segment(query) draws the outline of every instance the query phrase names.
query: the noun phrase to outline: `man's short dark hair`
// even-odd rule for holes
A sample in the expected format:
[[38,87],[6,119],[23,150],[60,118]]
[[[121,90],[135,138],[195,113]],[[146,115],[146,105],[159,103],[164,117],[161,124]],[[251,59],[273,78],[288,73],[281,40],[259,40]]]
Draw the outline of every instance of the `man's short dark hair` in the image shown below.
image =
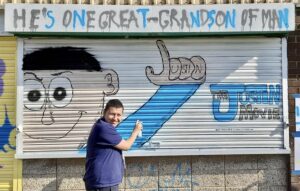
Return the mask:
[[43,48],[33,52],[25,55],[23,59],[23,70],[81,70],[96,71],[100,71],[101,67],[99,62],[91,53],[87,52],[85,48],[69,47],[51,47],[49,48]]
[[117,108],[121,108],[124,109],[122,102],[118,99],[112,99],[108,101],[106,105],[104,110],[104,114],[106,113],[109,108],[113,107]]

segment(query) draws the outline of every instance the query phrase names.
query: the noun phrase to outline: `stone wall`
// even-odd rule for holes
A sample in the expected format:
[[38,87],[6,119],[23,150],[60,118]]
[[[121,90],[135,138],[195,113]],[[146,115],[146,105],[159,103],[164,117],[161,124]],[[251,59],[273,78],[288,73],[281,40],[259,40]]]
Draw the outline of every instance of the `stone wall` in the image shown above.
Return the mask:
[[[247,191],[284,191],[289,190],[288,183],[288,165],[289,155],[238,155],[236,156],[197,156],[175,157],[131,157],[126,158],[126,173],[120,190],[135,191],[198,191],[238,191],[242,190]],[[82,179],[84,172],[84,159],[35,159],[31,160],[23,160],[23,190],[26,191],[75,191],[84,190],[84,185]]]

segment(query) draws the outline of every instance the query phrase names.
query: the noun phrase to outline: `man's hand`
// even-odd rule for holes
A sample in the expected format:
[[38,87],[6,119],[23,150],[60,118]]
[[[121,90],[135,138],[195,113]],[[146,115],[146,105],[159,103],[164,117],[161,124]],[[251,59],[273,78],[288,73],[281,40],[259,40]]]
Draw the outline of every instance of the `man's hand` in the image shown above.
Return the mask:
[[117,145],[114,147],[120,150],[129,150],[133,144],[136,139],[138,135],[141,131],[143,127],[142,122],[141,123],[138,119],[135,124],[135,126],[130,137],[126,140],[123,140]]

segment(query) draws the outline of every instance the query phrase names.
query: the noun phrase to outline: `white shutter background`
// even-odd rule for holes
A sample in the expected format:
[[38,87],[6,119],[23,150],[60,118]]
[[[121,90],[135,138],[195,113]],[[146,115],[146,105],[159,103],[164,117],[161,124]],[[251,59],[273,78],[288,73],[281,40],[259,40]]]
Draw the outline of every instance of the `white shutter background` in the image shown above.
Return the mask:
[[[213,114],[212,105],[213,96],[210,90],[210,84],[261,84],[282,85],[282,38],[248,37],[235,37],[233,38],[195,38],[163,39],[171,57],[183,57],[190,58],[194,56],[200,56],[206,61],[206,80],[189,100],[180,107],[170,119],[164,123],[163,127],[158,130],[144,146],[134,151],[135,155],[147,155],[147,152],[154,156],[156,152],[165,155],[171,154],[174,150],[181,150],[183,155],[187,154],[190,149],[203,149],[216,154],[220,154],[213,149],[266,149],[284,149],[284,135],[282,106],[282,97],[279,105],[264,105],[263,108],[278,107],[280,119],[263,119],[259,117],[254,120],[238,120],[238,114],[234,120],[226,122],[216,121]],[[106,97],[105,101],[112,98],[121,99],[125,107],[124,119],[129,116],[145,104],[158,89],[157,85],[150,83],[145,74],[145,67],[152,66],[156,75],[163,70],[161,57],[156,44],[156,39],[83,39],[25,39],[24,44],[24,54],[46,47],[59,47],[63,46],[84,47],[101,63],[101,68],[112,69],[117,72],[119,79],[119,89],[118,94]],[[41,129],[38,124],[42,117],[29,112],[23,109],[23,116],[22,153],[18,153],[20,157],[36,158],[38,153],[59,153],[62,157],[66,157],[68,152],[73,152],[75,156],[85,156],[78,154],[78,147],[83,144],[93,123],[99,116],[99,100],[93,88],[93,84],[89,84],[85,81],[90,77],[83,72],[73,83],[86,83],[86,88],[82,89],[81,93],[75,98],[80,106],[84,106],[89,112],[65,138],[54,140],[31,139],[24,133],[29,132],[37,136],[53,135],[60,134],[64,129],[65,124],[72,124],[76,118],[70,117],[72,113],[77,113],[76,108],[71,108],[61,111],[60,117],[64,118],[64,123],[56,124],[46,129]],[[160,107],[150,111],[149,115],[160,115]],[[26,105],[26,91],[23,98]],[[98,79],[90,79],[98,83]]]

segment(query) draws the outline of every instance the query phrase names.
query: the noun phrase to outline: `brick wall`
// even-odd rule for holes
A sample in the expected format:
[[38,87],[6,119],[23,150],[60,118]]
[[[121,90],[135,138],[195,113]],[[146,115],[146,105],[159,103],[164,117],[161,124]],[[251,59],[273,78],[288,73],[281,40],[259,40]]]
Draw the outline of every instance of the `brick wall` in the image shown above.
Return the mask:
[[[296,9],[296,31],[289,33],[288,38],[288,83],[289,89],[288,87],[289,99],[289,111],[290,133],[290,143],[292,152],[290,156],[290,167],[292,171],[294,168],[294,155],[293,151],[294,147],[294,139],[292,135],[293,132],[295,132],[295,104],[293,94],[299,94],[300,92],[300,9]],[[297,176],[291,175],[291,190],[300,190],[300,176]]]

